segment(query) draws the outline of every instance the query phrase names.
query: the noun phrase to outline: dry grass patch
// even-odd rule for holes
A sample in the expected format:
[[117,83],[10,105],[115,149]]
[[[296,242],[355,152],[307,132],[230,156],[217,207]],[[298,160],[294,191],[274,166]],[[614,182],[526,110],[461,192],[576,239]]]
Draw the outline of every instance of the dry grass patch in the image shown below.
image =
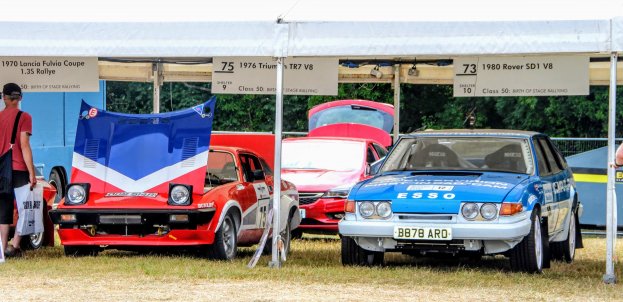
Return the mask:
[[[509,272],[507,261],[502,257],[486,257],[477,264],[449,259],[441,260],[428,258],[422,259],[390,253],[386,259],[386,266],[378,268],[344,267],[340,264],[340,244],[336,237],[315,237],[293,241],[291,258],[278,270],[266,268],[269,256],[262,257],[256,269],[250,270],[246,267],[254,249],[241,249],[238,259],[232,262],[212,261],[186,254],[158,255],[141,254],[111,250],[101,253],[99,257],[70,258],[64,257],[61,246],[27,253],[23,259],[11,259],[0,267],[0,283],[1,301],[162,301],[203,301],[214,298],[238,301],[324,301],[345,300],[388,301],[411,300],[438,301],[465,301],[469,300],[500,301],[550,300],[567,301],[607,301],[622,300],[622,285],[605,285],[600,281],[605,268],[605,238],[585,238],[586,248],[578,251],[575,262],[571,265],[555,262],[542,276]],[[617,264],[617,274],[621,279],[623,270]],[[620,247],[616,255],[622,255],[623,251]]]

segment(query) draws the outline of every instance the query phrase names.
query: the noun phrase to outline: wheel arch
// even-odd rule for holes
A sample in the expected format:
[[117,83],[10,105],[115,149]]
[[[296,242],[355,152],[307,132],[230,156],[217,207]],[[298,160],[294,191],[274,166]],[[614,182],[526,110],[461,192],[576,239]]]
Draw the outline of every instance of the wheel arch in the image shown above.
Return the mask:
[[241,208],[239,204],[236,200],[230,200],[225,203],[225,204],[222,210],[217,224],[215,230],[216,231],[219,229],[224,219],[228,213],[232,212],[235,217],[234,222],[236,225],[236,230],[238,235],[239,233],[242,220],[242,212]]
[[[57,172],[60,178],[61,183],[59,187],[61,191],[61,195],[63,198],[66,194],[65,190],[66,191],[68,183],[68,174],[66,170],[63,166],[55,166],[50,170],[50,174],[48,176],[48,180],[49,180],[53,172]],[[57,190],[57,195],[58,193],[58,188]]]

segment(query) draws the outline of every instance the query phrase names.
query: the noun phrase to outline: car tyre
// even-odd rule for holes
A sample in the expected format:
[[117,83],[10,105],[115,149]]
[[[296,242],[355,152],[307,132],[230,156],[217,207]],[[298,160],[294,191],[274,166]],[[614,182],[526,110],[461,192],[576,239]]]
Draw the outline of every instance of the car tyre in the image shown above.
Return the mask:
[[[291,223],[292,221],[292,214],[290,214],[288,218],[285,230],[281,233],[281,237],[285,246],[285,251],[286,255],[289,255],[291,245],[292,237]],[[268,241],[264,247],[264,253],[267,254],[272,254],[272,238],[269,238]]]
[[78,257],[91,256],[96,257],[99,253],[99,246],[75,246],[71,245],[73,246],[64,246],[64,252],[66,256],[71,257]]
[[63,179],[60,174],[58,170],[54,169],[50,172],[50,174],[48,182],[50,185],[56,189],[57,193],[54,200],[53,204],[58,204],[64,196],[64,184]]
[[567,239],[561,242],[556,242],[552,243],[552,259],[563,261],[568,263],[572,263],[574,259],[575,255],[575,251],[577,246],[577,221],[577,214],[575,210],[569,220],[568,234]]
[[349,237],[341,236],[341,259],[344,266],[356,265],[365,266],[377,266],[383,264],[384,256],[384,252],[369,251],[362,248],[355,242],[355,240]]
[[231,260],[235,258],[237,253],[237,236],[236,225],[234,217],[230,212],[225,217],[219,229],[215,234],[215,238],[214,242],[208,249],[208,256],[211,258],[221,260]]
[[22,236],[20,243],[20,245],[21,249],[26,250],[36,250],[40,248],[46,244],[45,232],[40,232],[42,233],[38,233],[29,235]]
[[303,233],[304,232],[300,229],[295,229],[291,231],[291,238],[294,239],[302,239]]
[[540,215],[538,209],[533,209],[531,217],[531,228],[529,234],[522,239],[522,241],[513,248],[510,253],[510,265],[512,270],[530,273],[542,273],[545,262],[545,246],[543,240],[544,239]]

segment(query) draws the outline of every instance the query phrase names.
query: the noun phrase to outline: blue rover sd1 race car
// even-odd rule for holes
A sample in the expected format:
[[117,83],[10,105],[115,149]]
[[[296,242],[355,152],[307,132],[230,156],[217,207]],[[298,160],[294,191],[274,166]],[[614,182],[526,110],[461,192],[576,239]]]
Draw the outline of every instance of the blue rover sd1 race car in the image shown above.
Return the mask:
[[564,158],[547,136],[535,132],[500,130],[446,130],[420,132],[402,137],[387,156],[376,176],[355,185],[349,194],[345,209],[347,214],[339,224],[339,231],[342,236],[342,264],[347,265],[373,265],[382,263],[385,252],[399,252],[415,255],[435,253],[464,254],[475,256],[502,254],[508,256],[512,270],[537,273],[548,267],[550,259],[573,262],[576,247],[582,247],[578,218],[582,212],[572,173]]

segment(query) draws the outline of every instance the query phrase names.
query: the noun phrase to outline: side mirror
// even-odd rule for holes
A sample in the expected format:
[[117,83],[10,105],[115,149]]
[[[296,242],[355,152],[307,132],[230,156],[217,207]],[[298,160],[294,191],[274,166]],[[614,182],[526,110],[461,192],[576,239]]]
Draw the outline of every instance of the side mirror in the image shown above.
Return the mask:
[[367,163],[365,169],[365,175],[370,175],[371,171],[371,164],[369,163]]
[[264,180],[265,179],[265,175],[263,171],[264,170],[254,170],[252,174],[253,175],[253,179],[252,181],[260,180]]

